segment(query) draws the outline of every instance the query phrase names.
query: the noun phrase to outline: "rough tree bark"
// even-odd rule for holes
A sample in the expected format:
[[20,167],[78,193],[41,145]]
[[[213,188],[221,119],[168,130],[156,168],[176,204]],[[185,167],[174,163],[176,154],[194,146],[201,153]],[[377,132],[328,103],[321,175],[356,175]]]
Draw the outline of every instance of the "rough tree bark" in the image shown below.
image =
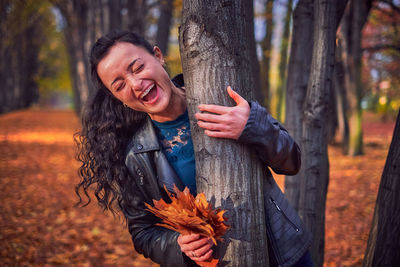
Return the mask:
[[245,24],[253,23],[253,14],[247,5],[252,5],[252,1],[197,1],[183,0],[182,24],[180,28],[180,47],[186,90],[196,162],[196,178],[198,191],[202,192],[218,206],[228,210],[229,222],[232,228],[225,237],[225,241],[217,247],[217,256],[224,266],[269,266],[262,191],[265,168],[248,148],[232,140],[210,138],[204,135],[203,131],[195,124],[194,114],[197,110],[197,105],[201,103],[231,106],[235,103],[226,94],[226,85],[231,85],[240,95],[251,100],[253,87],[256,81],[249,67],[255,60],[252,56],[249,37],[253,35],[254,31],[248,32],[254,26]]
[[[314,21],[313,0],[300,0],[295,8],[293,15],[293,32],[291,44],[286,91],[286,105],[285,126],[291,135],[300,146],[302,146],[302,136],[303,108],[307,90],[307,86],[309,78],[314,41],[313,36]],[[300,184],[302,180],[307,178],[300,173],[294,176],[285,176],[285,195],[289,201],[298,212],[299,204],[300,194],[306,194],[300,190]],[[347,0],[339,0],[334,2],[336,3],[336,14],[337,18],[336,25],[336,30],[347,4]],[[302,152],[302,158],[310,156]]]
[[315,266],[323,266],[324,250],[325,218],[325,208],[327,189],[329,178],[329,164],[327,150],[327,139],[325,119],[328,115],[329,99],[332,82],[335,50],[336,20],[336,3],[332,1],[324,1],[314,0],[314,42],[310,75],[308,83],[304,109],[302,129],[302,150],[304,157],[300,173],[301,177],[308,177],[300,180],[300,188],[301,192],[299,203],[299,213],[305,224],[313,233],[313,241],[310,249]]
[[400,111],[399,111],[394,132],[383,172],[378,193],[373,219],[366,251],[363,263],[363,267],[378,266],[398,266],[400,259],[400,204],[400,117]]
[[[301,145],[303,106],[307,90],[307,85],[310,71],[313,45],[313,29],[314,21],[313,8],[314,4],[313,0],[300,0],[295,9],[293,15],[293,31],[289,61],[287,82],[286,91],[286,103],[285,126],[298,145]],[[285,195],[294,208],[298,211],[299,207],[300,185],[301,176],[299,175],[285,177]],[[301,154],[304,158],[304,153]]]

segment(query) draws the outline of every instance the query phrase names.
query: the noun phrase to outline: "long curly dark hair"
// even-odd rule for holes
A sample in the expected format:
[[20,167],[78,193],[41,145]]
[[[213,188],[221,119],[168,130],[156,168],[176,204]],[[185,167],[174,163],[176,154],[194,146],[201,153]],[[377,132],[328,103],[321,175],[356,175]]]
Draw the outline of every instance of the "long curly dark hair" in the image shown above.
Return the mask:
[[76,156],[77,160],[82,163],[78,171],[81,178],[80,183],[76,185],[75,190],[79,198],[78,205],[83,203],[81,197],[82,189],[88,200],[83,206],[88,205],[91,200],[88,192],[89,188],[94,187],[94,193],[100,205],[105,210],[110,210],[114,213],[114,200],[121,204],[126,196],[125,189],[129,187],[128,184],[130,180],[129,173],[124,163],[126,147],[130,139],[138,128],[142,126],[146,117],[146,113],[136,111],[124,106],[122,102],[115,98],[111,93],[104,85],[100,79],[97,72],[97,65],[107,54],[111,47],[120,42],[126,42],[145,48],[150,54],[154,54],[152,46],[142,37],[134,33],[126,31],[119,31],[110,33],[98,39],[92,47],[90,55],[91,79],[97,91],[91,101],[89,101],[82,116],[82,130],[75,134],[74,138],[78,148],[78,152]]

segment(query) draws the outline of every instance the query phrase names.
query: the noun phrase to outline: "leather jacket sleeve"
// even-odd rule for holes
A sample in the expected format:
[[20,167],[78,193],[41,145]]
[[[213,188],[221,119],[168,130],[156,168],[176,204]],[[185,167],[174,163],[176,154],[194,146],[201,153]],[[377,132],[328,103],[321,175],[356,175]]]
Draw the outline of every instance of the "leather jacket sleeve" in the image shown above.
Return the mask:
[[301,153],[298,146],[283,126],[268,113],[267,110],[256,102],[251,102],[250,104],[251,108],[250,115],[243,131],[239,139],[240,142],[247,144],[254,148],[259,158],[274,170],[278,174],[294,175],[299,171],[301,163]]
[[133,190],[134,194],[127,200],[120,203],[121,208],[127,220],[128,228],[132,238],[134,246],[136,251],[141,254],[164,267],[198,266],[185,255],[181,251],[177,241],[179,234],[180,233],[154,225],[161,220],[146,210],[144,205],[145,199],[141,191],[134,181]]

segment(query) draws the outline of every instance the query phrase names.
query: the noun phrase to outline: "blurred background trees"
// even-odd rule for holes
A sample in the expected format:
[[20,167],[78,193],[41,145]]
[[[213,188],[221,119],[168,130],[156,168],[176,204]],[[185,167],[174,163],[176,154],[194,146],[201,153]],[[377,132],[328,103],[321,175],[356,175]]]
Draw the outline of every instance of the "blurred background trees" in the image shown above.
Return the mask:
[[[78,115],[95,88],[91,87],[88,59],[90,46],[100,36],[114,29],[128,29],[142,34],[154,44],[158,45],[166,56],[168,70],[172,76],[181,72],[181,63],[178,45],[178,27],[180,23],[182,0],[0,0],[0,113],[5,113],[35,105],[41,107],[74,108]],[[400,107],[400,2],[396,0],[339,0],[337,8],[336,33],[334,66],[328,100],[323,105],[325,111],[323,138],[331,144],[340,144],[345,155],[354,156],[363,154],[362,116],[365,111],[378,113],[383,120],[394,118]],[[259,62],[249,62],[252,73],[257,73],[258,63],[261,73],[258,85],[252,88],[255,97],[267,107],[272,115],[280,119],[297,142],[303,147],[306,125],[304,117],[306,104],[313,100],[306,98],[309,87],[314,40],[315,0],[254,0],[254,19],[255,31],[256,52]],[[300,201],[311,194],[306,191],[299,191],[306,178],[301,172],[298,176],[286,177],[285,193],[296,209],[301,209]],[[302,154],[305,161],[316,155]]]
[[[1,93],[1,113],[27,107],[33,103],[47,103],[71,105],[80,113],[81,103],[86,101],[91,91],[87,58],[91,44],[101,35],[114,29],[129,29],[143,34],[155,44],[159,45],[167,58],[172,75],[180,72],[180,59],[177,44],[177,29],[180,18],[181,0],[81,0],[40,0],[36,1],[22,0],[2,0],[0,6],[0,28],[1,38],[0,51],[2,56],[0,80],[3,86]],[[400,79],[398,74],[399,64],[399,38],[400,10],[398,1],[392,0],[359,1],[353,0],[349,4],[337,32],[337,57],[334,88],[331,100],[333,115],[330,121],[329,131],[330,141],[340,141],[343,145],[343,152],[355,155],[362,153],[362,140],[361,123],[362,109],[381,113],[382,118],[393,117],[400,105],[399,96]],[[309,38],[304,28],[299,27],[300,19],[295,22],[291,21],[301,15],[301,1],[283,0],[254,0],[255,10],[254,18],[257,49],[261,72],[260,87],[254,90],[257,98],[267,106],[273,115],[283,121],[287,121],[287,128],[292,128],[291,111],[285,96],[299,89],[299,81],[291,78],[290,65],[299,64],[299,58],[295,59],[295,52],[298,44],[291,42],[296,34]],[[298,50],[300,54],[311,53],[312,43]],[[310,15],[310,9],[304,9],[304,15]],[[352,65],[360,69],[352,73]]]

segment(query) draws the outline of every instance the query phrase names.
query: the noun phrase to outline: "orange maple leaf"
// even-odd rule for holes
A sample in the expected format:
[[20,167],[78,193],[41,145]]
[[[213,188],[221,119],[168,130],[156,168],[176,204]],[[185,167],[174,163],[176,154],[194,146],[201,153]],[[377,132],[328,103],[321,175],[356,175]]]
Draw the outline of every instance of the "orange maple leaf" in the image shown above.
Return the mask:
[[[163,199],[157,200],[153,200],[154,207],[146,203],[145,204],[147,209],[156,216],[162,219],[162,223],[158,223],[157,225],[173,230],[185,235],[194,233],[210,238],[216,246],[217,241],[223,241],[222,237],[229,228],[229,226],[225,223],[228,219],[224,216],[225,210],[219,209],[213,209],[212,205],[207,201],[204,193],[197,194],[196,198],[192,195],[187,187],[181,192],[174,184],[174,191],[176,195],[169,193],[165,186],[163,187],[171,199],[171,203],[166,203]],[[204,267],[212,267],[217,266],[218,259],[212,259],[206,262],[195,262]]]

